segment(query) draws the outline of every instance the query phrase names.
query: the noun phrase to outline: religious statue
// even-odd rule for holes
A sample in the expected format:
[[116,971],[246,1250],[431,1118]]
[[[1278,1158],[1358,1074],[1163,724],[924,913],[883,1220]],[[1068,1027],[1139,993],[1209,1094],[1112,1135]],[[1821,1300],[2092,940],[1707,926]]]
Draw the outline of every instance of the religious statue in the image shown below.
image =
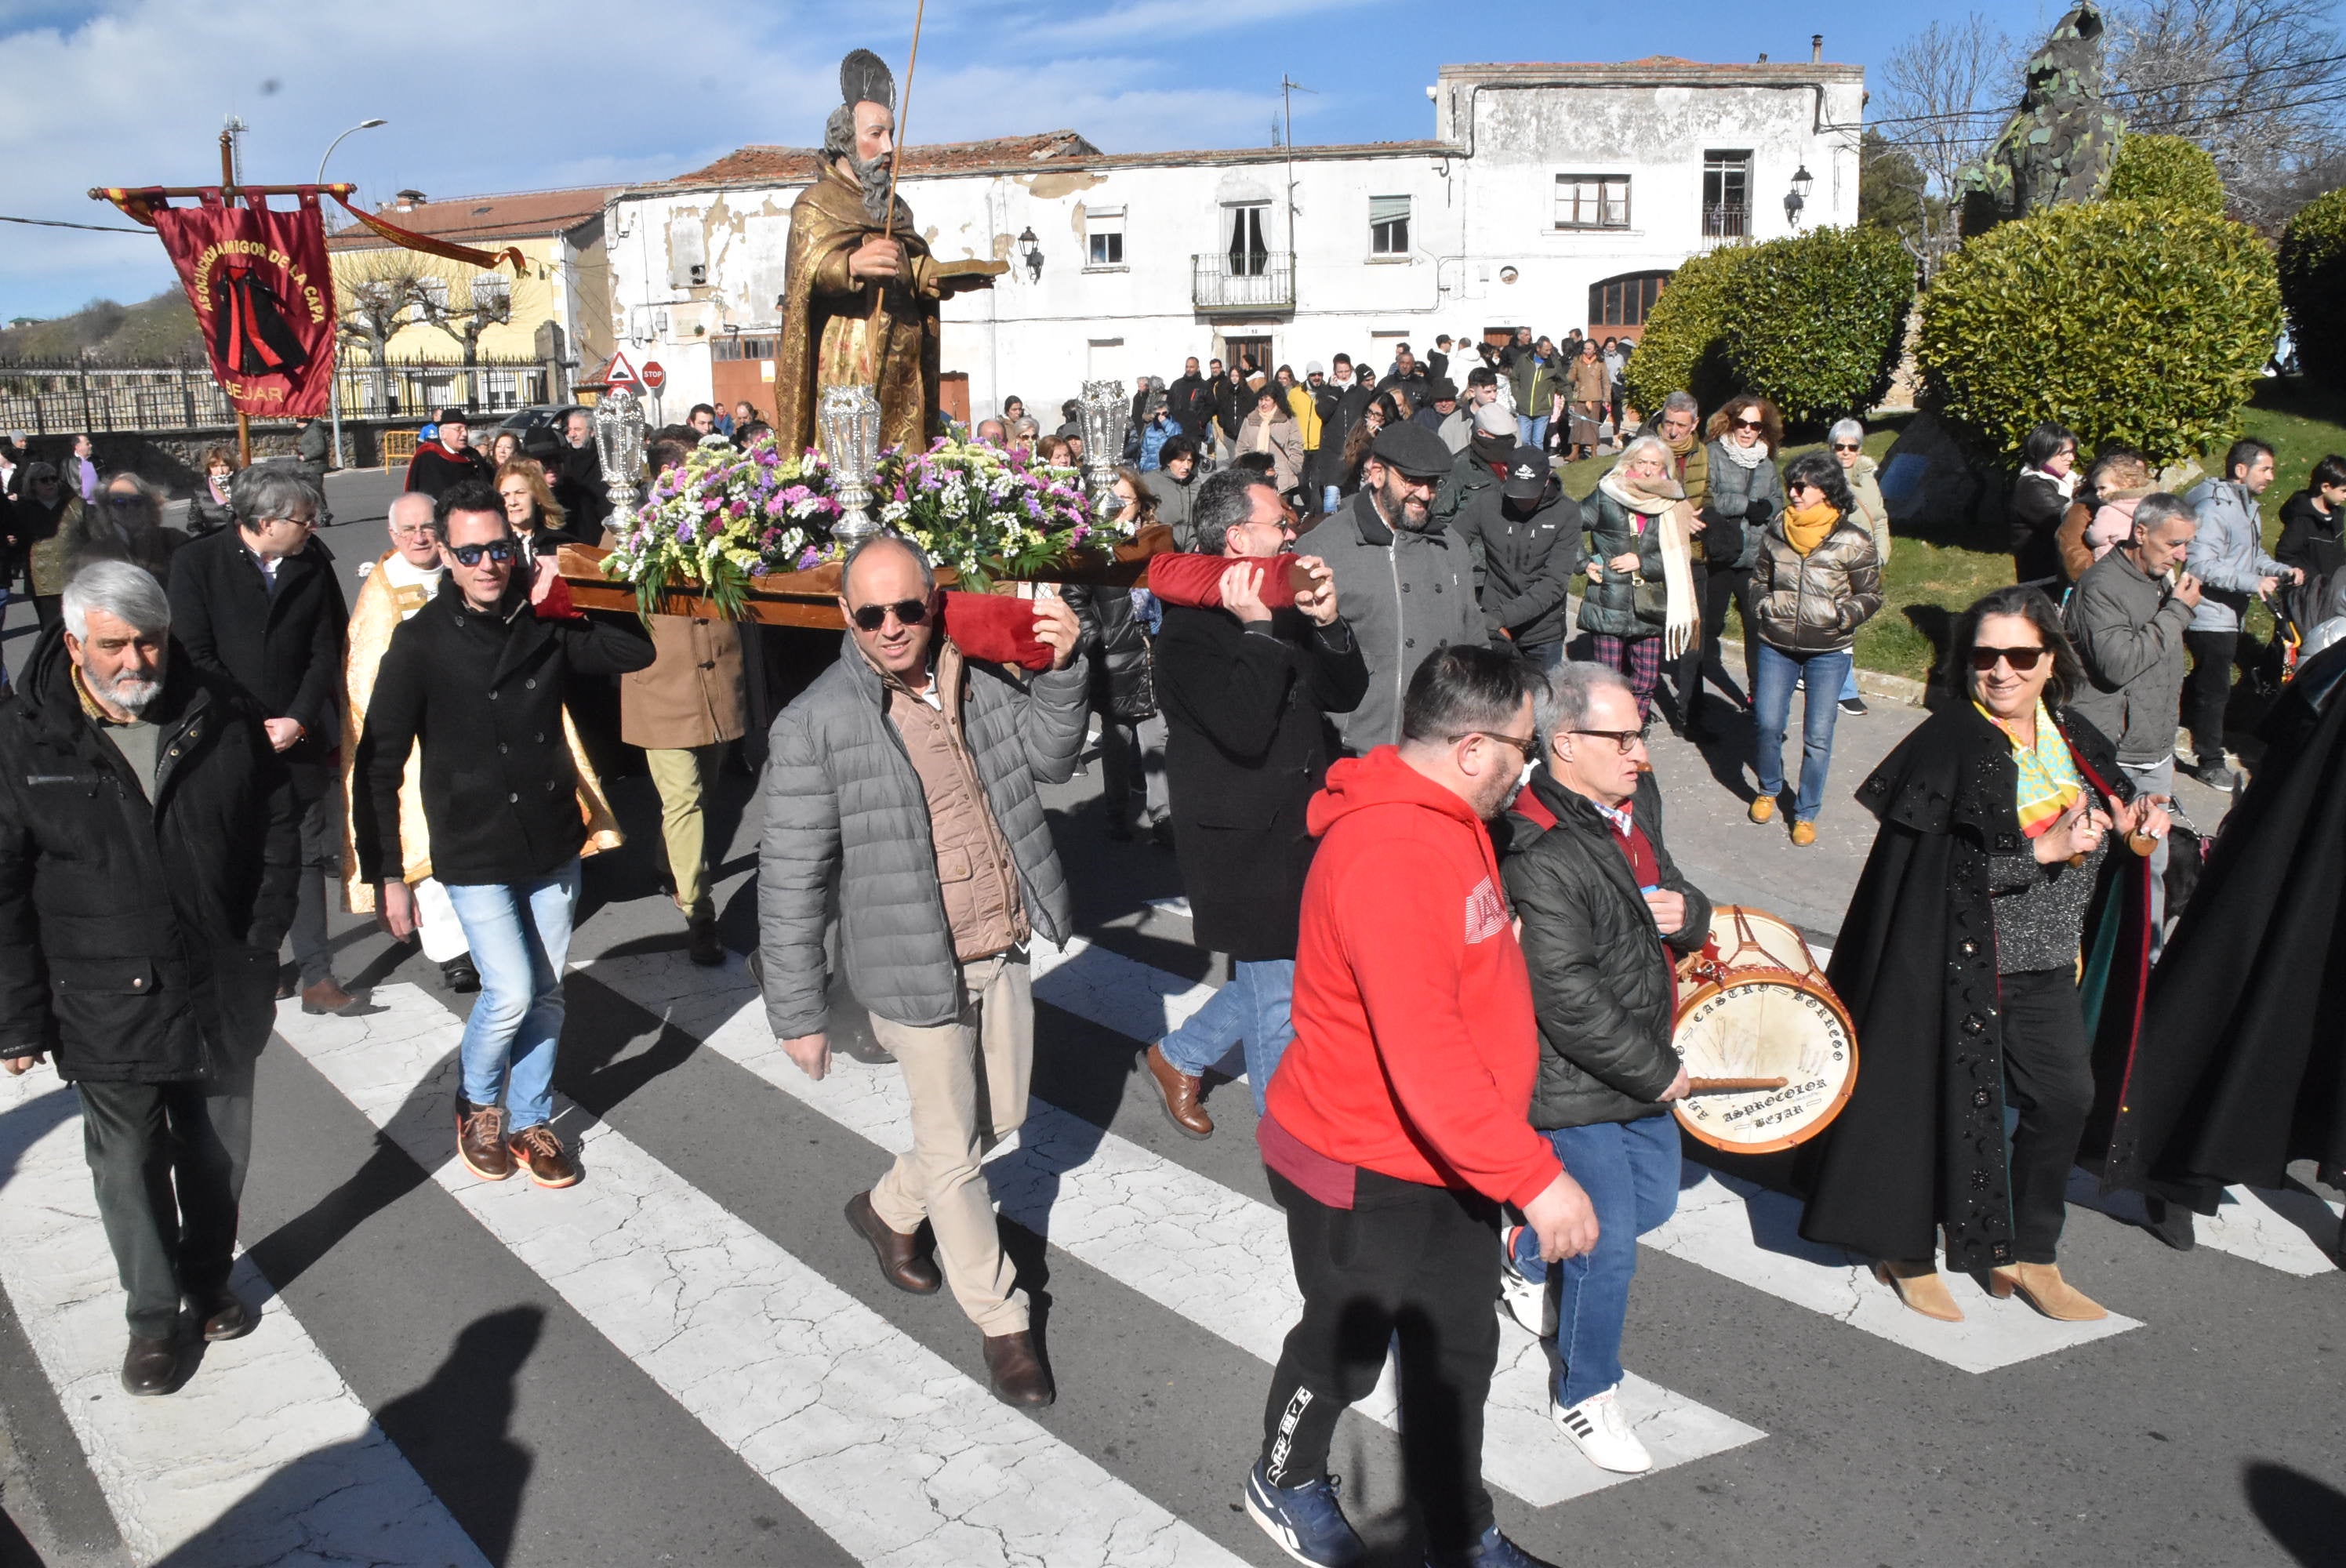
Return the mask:
[[2058,21],[2040,52],[2026,64],[2022,105],[1982,161],[1962,172],[1962,229],[1968,238],[2000,223],[2055,206],[2098,199],[2106,186],[2124,124],[2123,117],[2104,105],[2103,19],[2091,0],[2083,0]]
[[939,263],[914,228],[908,205],[893,196],[895,83],[885,63],[860,48],[842,61],[842,102],[826,123],[821,172],[792,205],[787,252],[783,319],[775,363],[775,434],[786,452],[818,444],[816,412],[821,391],[835,384],[874,387],[882,411],[880,443],[923,448],[936,430],[939,405],[941,302],[957,290],[987,286],[1006,264],[984,260]]

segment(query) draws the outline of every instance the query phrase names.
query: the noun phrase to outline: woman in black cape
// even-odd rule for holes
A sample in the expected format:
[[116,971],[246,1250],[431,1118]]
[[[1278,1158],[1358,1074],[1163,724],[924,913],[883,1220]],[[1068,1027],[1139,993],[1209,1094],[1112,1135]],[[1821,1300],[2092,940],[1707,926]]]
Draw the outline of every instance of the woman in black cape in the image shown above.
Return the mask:
[[[1856,1024],[1860,1067],[1850,1101],[1809,1156],[1803,1236],[1862,1253],[1910,1308],[1944,1321],[1963,1318],[1934,1262],[1940,1235],[1951,1269],[1990,1272],[1987,1288],[1999,1298],[2016,1291],[2047,1317],[2084,1320],[2106,1313],[2062,1278],[2055,1258],[2067,1182],[2092,1106],[2094,1040],[2132,1041],[2148,963],[2148,860],[2127,848],[2128,835],[2166,831],[2164,810],[2137,802],[2108,740],[2065,708],[2085,677],[2049,598],[2025,585],[1996,590],[1972,606],[1956,627],[1952,687],[1964,695],[1911,733],[1857,791],[1882,824],[1832,954],[1828,975]],[[2019,1114],[2007,1143],[2006,1104]]]

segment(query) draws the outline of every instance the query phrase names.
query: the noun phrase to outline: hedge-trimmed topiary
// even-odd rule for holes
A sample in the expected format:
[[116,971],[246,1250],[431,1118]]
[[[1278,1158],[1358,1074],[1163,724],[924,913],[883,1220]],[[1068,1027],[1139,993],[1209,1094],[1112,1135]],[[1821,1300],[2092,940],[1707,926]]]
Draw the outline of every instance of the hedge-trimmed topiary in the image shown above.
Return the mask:
[[1738,388],[1724,363],[1722,338],[1729,281],[1758,248],[1730,246],[1688,259],[1671,276],[1651,311],[1624,377],[1630,402],[1641,410],[1657,412],[1670,392],[1691,391],[1708,410]]
[[1741,389],[1767,396],[1796,424],[1811,423],[1867,410],[1887,391],[1900,357],[1915,287],[1915,263],[1894,235],[1880,229],[1826,228],[1757,246],[1730,277],[1724,323],[1725,357]]
[[2198,144],[2181,137],[2128,132],[2120,141],[2105,199],[2179,207],[2196,211],[2221,214],[2227,203],[2221,178],[2212,154]]
[[2325,193],[2298,210],[2287,225],[2279,255],[2280,284],[2302,372],[2332,387],[2346,388],[2346,188]]
[[2002,226],[1967,243],[1940,270],[1925,296],[1919,354],[1928,400],[1984,452],[2009,457],[2038,421],[2057,420],[2077,432],[2084,451],[2115,440],[2132,443],[2158,464],[2197,454],[2237,434],[2236,415],[2272,349],[2280,325],[2280,295],[2271,249],[2247,226],[2216,215],[2131,202],[2104,201],[2053,209]]

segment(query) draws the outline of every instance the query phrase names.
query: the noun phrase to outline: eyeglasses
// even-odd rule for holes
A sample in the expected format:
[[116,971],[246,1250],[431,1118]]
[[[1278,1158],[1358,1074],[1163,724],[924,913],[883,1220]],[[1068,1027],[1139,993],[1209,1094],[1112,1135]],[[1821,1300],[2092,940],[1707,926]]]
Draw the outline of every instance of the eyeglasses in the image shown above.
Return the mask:
[[2043,645],[2015,647],[1995,647],[1976,645],[1971,651],[1971,662],[1974,670],[1984,674],[1994,670],[1999,661],[2008,662],[2015,673],[2026,674],[2034,671],[2048,651]]
[[281,516],[259,518],[255,521],[263,526],[274,523],[289,523],[305,529],[311,529],[316,527],[314,517]]
[[1852,443],[1841,443],[1835,442],[1831,449],[1837,453],[1854,453],[1862,451],[1862,444]]
[[1536,737],[1528,739],[1485,730],[1472,730],[1447,737],[1453,742],[1471,738],[1479,737],[1515,748],[1523,757],[1526,763],[1537,762],[1539,755],[1539,743]]
[[1607,730],[1575,729],[1570,733],[1613,741],[1620,753],[1627,755],[1636,747],[1647,744],[1650,733],[1650,726],[1633,730]]
[[908,599],[890,604],[868,605],[853,609],[851,618],[861,630],[876,633],[881,630],[892,614],[900,625],[908,627],[920,625],[926,620],[929,613],[928,603],[923,599]]
[[395,525],[389,530],[393,537],[402,539],[423,537],[437,539],[441,536],[441,530],[434,524],[413,524],[404,526]]
[[479,567],[484,556],[495,564],[506,564],[514,558],[517,546],[508,538],[484,543],[451,547],[451,553],[459,564],[468,568]]

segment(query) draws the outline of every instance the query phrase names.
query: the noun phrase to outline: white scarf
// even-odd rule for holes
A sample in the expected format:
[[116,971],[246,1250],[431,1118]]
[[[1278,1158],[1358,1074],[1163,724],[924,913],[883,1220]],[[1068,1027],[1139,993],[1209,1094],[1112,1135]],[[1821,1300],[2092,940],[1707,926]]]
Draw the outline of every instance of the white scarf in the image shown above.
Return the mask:
[[1753,470],[1771,455],[1764,440],[1754,440],[1748,447],[1739,443],[1730,434],[1721,439],[1718,443],[1729,460],[1743,469]]
[[2065,474],[2056,475],[2032,465],[2023,467],[2023,477],[2035,476],[2045,480],[2055,487],[2065,502],[2072,498],[2078,480],[2077,473],[2074,470]]

